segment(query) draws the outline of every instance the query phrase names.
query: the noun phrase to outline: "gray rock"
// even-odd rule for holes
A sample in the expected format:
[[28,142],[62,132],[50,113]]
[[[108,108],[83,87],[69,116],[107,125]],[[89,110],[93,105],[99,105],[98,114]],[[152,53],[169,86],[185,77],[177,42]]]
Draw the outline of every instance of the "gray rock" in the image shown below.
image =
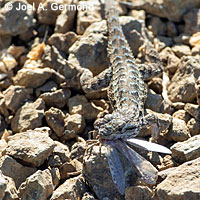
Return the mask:
[[45,118],[47,123],[53,130],[57,135],[59,137],[61,137],[63,135],[64,129],[64,121],[65,115],[61,110],[57,108],[51,107],[50,109],[45,112]]
[[[24,166],[11,157],[6,155],[2,157],[1,156],[0,163],[0,169],[4,175],[9,177],[12,178],[15,183],[16,187],[18,188],[22,182],[24,182],[27,177],[36,172],[37,169],[36,168],[28,167]],[[17,170],[17,174],[16,172]]]
[[167,28],[165,23],[158,17],[154,16],[152,16],[149,20],[147,25],[149,29],[151,26],[151,29],[155,36],[160,35],[166,35]]
[[11,122],[11,127],[13,132],[20,132],[39,127],[42,125],[42,120],[44,116],[45,103],[44,102],[41,98],[39,98],[34,102],[28,102],[24,104],[21,108],[19,108],[15,114],[15,115]]
[[10,46],[12,38],[10,35],[1,35],[1,41],[0,50],[6,49]]
[[7,184],[6,180],[4,176],[0,170],[0,199],[4,199],[2,198],[4,197]]
[[197,159],[187,162],[175,168],[171,168],[170,171],[166,169],[167,173],[166,174],[167,176],[164,181],[161,182],[156,188],[156,195],[158,200],[162,200],[166,199],[170,200],[179,199],[184,200],[188,200],[188,197],[193,200],[198,200],[200,195],[199,178],[200,164],[199,166],[200,160],[200,158],[197,158]]
[[[73,29],[74,22],[75,20],[76,10],[70,9],[72,10],[68,9],[64,9],[61,13],[57,18],[56,21],[55,28],[54,32],[57,33],[65,33]],[[69,1],[68,4],[76,6],[77,2],[73,1]]]
[[81,35],[85,32],[86,28],[90,26],[92,23],[97,22],[102,20],[100,12],[101,12],[101,8],[100,3],[98,0],[90,0],[88,1],[82,1],[78,2],[78,6],[82,6],[84,5],[91,6],[92,4],[92,9],[83,9],[78,11],[77,18],[77,25],[76,30],[79,35]]
[[50,36],[48,40],[48,42],[49,44],[54,46],[60,51],[62,51],[68,53],[68,50],[77,39],[77,37],[76,33],[72,32],[68,32],[66,33],[55,33]]
[[182,44],[177,44],[172,47],[172,51],[174,52],[177,57],[181,58],[183,56],[187,56],[191,55],[191,51],[189,46]]
[[23,182],[19,188],[19,196],[22,200],[29,199],[46,200],[50,197],[53,192],[53,186],[52,177],[50,171],[47,169],[43,171],[39,170],[29,177],[27,178],[25,182]]
[[132,8],[145,10],[146,12],[157,16],[166,18],[172,21],[179,22],[181,21],[183,16],[186,12],[192,8],[200,6],[200,2],[197,0],[187,0],[183,2],[182,0],[173,0],[175,1],[167,0],[162,0],[158,1],[150,0],[152,1],[142,0],[136,0],[132,2]]
[[55,107],[60,108],[64,107],[67,102],[67,101],[71,95],[71,91],[68,89],[59,89],[53,92],[47,92],[40,95],[40,98],[43,99],[46,105]]
[[[79,114],[72,114],[74,115],[70,115],[66,118],[65,119],[65,123],[64,127],[65,131],[64,135],[62,139],[68,140],[76,137],[76,135],[81,134],[85,128],[86,126],[85,120],[83,116]],[[70,133],[72,134],[69,134]]]
[[147,96],[147,98],[145,104],[145,108],[151,109],[152,111],[156,112],[160,112],[161,110],[162,102],[163,100],[161,95],[157,94],[152,90],[149,90]]
[[185,111],[195,118],[195,119],[200,121],[200,106],[195,104],[187,103],[184,108]]
[[167,34],[169,37],[173,37],[177,36],[178,33],[175,23],[171,21],[169,21],[166,23],[167,27]]
[[190,120],[191,116],[184,110],[180,109],[182,110],[179,110],[175,112],[174,112],[172,116],[175,118],[181,119],[182,120],[186,122],[186,123]]
[[55,200],[72,199],[77,199],[82,197],[82,196],[87,190],[84,178],[82,176],[78,176],[78,177],[71,178],[67,180],[55,190],[54,191],[50,199],[51,200]]
[[149,187],[145,186],[134,186],[127,188],[127,189],[125,193],[125,199],[128,200],[151,200],[152,198],[151,199],[152,195],[152,191]]
[[[26,32],[29,28],[33,26],[35,21],[34,20],[34,15],[32,6],[25,1],[12,1],[14,0],[10,1],[6,4],[4,6],[0,11],[0,22],[1,26],[0,27],[0,35],[13,35],[13,36]],[[24,9],[16,10],[16,8],[18,8],[20,4],[26,7],[29,6],[30,9]],[[10,3],[12,3],[13,9],[9,10],[10,9],[6,9],[6,6]]]
[[200,31],[200,16],[199,18],[200,9],[198,8],[194,8],[192,9],[185,15],[184,16],[185,27],[184,28],[184,32],[190,35],[191,35]]
[[[61,2],[62,1],[52,0],[54,1],[50,0],[46,0],[43,4],[43,9],[37,9],[37,15],[39,23],[42,24],[55,25],[57,17],[60,15],[61,11],[61,9],[58,9],[58,6],[63,5]],[[52,5],[53,7],[55,9],[52,9]]]
[[183,142],[180,142],[176,143],[170,148],[172,152],[172,157],[178,161],[181,162],[189,161],[200,157],[200,135],[196,135]]
[[9,137],[8,142],[8,146],[6,149],[6,155],[9,155],[17,159],[19,159],[28,164],[34,167],[38,167],[42,164],[43,164],[46,159],[51,155],[55,146],[55,144],[51,138],[46,133],[42,133],[38,131],[28,131],[26,132],[18,133],[14,135]]
[[185,121],[182,120],[177,118],[173,118],[172,123],[169,128],[169,130],[167,134],[167,139],[170,140],[180,142],[184,141],[191,137],[190,134],[188,127],[186,125]]
[[37,97],[41,95],[42,93],[49,92],[54,92],[58,89],[58,85],[53,81],[49,81],[43,85],[35,90],[36,95]]
[[3,177],[3,181],[1,178],[2,182],[2,188],[6,180],[6,188],[4,192],[2,191],[4,193],[4,197],[1,199],[6,200],[19,200],[18,193],[17,189],[16,188],[15,183],[12,178],[5,176],[4,177],[1,171],[0,173],[2,174],[0,175],[2,179]]
[[22,68],[22,69],[18,71],[15,77],[13,77],[13,81],[15,85],[19,85],[22,86],[35,88],[40,86],[44,84],[48,78],[49,79],[52,76],[53,72],[50,68],[36,68],[32,69],[28,68]]
[[199,121],[194,118],[192,118],[187,122],[187,126],[190,132],[191,136],[194,136],[200,134],[200,128],[199,130],[200,125],[200,121]]
[[85,96],[81,95],[77,95],[70,98],[69,99],[67,104],[69,108],[69,112],[71,115],[75,114],[79,114],[83,116],[84,117],[86,121],[91,121],[96,119],[98,114],[104,110],[99,106],[97,106],[93,103],[88,101]]
[[5,104],[10,111],[15,112],[25,101],[26,100],[30,98],[33,91],[30,87],[30,89],[26,88],[23,86],[16,86],[12,85],[3,92],[5,100]]
[[[81,37],[73,44],[69,50],[70,55],[69,56],[69,62],[76,66],[79,66],[90,69],[93,73],[95,75],[96,75],[108,67],[109,63],[108,61],[106,48],[107,46],[107,28],[106,23],[103,19],[103,21],[94,23],[87,28],[87,29]],[[134,55],[138,55],[138,49],[143,43],[143,41],[141,35],[140,36],[141,30],[142,22],[137,20],[132,17],[120,17],[120,22],[122,26],[125,35],[129,43],[131,48]],[[90,59],[86,59],[84,58],[88,56],[88,51],[90,54]]]
[[[169,98],[172,102],[190,102],[195,99],[196,96],[195,91],[196,93],[195,84],[195,80],[193,70],[197,69],[198,69],[200,63],[200,59],[196,58],[198,57],[193,57],[190,56],[186,57],[182,57],[180,62],[178,66],[178,69],[175,74],[172,78],[168,88],[168,92]],[[199,74],[198,70],[197,70],[196,74],[197,77]]]
[[60,182],[60,173],[58,168],[51,168],[50,170],[52,178],[52,183],[53,181],[54,188],[58,186]]

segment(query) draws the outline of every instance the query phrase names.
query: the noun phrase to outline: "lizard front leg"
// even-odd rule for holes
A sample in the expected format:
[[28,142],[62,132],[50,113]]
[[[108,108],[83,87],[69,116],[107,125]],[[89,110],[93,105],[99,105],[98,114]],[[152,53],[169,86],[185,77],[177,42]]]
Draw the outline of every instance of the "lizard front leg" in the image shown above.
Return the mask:
[[85,93],[90,93],[99,91],[104,88],[109,86],[110,80],[112,76],[112,72],[111,68],[107,68],[109,69],[106,69],[102,72],[96,76],[94,78],[92,72],[88,69],[83,69],[83,72],[81,76],[80,77],[80,81],[82,88]]

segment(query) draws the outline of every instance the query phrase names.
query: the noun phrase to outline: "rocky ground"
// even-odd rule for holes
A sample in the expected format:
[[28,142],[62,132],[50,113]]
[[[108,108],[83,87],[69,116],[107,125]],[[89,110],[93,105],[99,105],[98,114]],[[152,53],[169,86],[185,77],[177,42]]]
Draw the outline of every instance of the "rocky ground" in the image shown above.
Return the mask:
[[[125,197],[120,196],[113,184],[105,156],[105,147],[100,156],[98,147],[94,147],[90,157],[84,156],[89,132],[93,130],[93,122],[105,112],[111,111],[105,90],[99,93],[85,95],[81,88],[79,78],[83,72],[84,68],[89,68],[95,76],[109,66],[106,49],[107,43],[107,31],[106,22],[101,17],[101,7],[98,0],[93,1],[63,0],[17,0],[0,0],[0,120],[0,199],[7,200],[25,199],[46,200],[82,199],[87,200],[99,199],[154,200],[200,200],[200,55],[200,0],[159,0],[134,0],[132,5],[118,5],[121,17],[120,21],[127,39],[138,62],[143,62],[138,49],[143,43],[140,33],[141,25],[144,20],[151,36],[151,40],[159,52],[164,68],[163,76],[154,78],[148,82],[148,96],[145,107],[147,113],[153,112],[159,117],[160,131],[158,143],[169,147],[173,155],[165,155],[139,150],[141,154],[159,170],[159,178],[156,185],[150,186],[142,184],[128,162],[122,158],[125,172],[127,185]],[[79,10],[79,11],[52,9],[52,3],[59,5],[65,5],[72,4],[79,5],[94,3],[93,10]],[[141,131],[140,136],[148,140],[151,136],[152,131],[150,127]],[[31,9],[15,10],[20,4]],[[13,8],[9,10],[8,3],[12,3]],[[42,5],[44,9],[37,9],[37,5]],[[35,9],[30,7],[34,3]]]

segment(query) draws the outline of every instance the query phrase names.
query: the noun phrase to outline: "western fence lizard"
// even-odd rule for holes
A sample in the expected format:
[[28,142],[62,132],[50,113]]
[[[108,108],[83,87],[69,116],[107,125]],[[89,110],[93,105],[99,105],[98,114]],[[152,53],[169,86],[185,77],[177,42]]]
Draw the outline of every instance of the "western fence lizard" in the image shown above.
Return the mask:
[[[108,54],[110,61],[110,67],[94,78],[92,74],[89,70],[85,70],[85,71],[80,78],[82,87],[86,93],[101,89],[108,86],[108,97],[113,110],[112,114],[105,115],[104,118],[98,119],[95,123],[95,128],[98,132],[100,138],[108,139],[121,138],[126,138],[132,135],[137,135],[141,128],[155,121],[155,117],[151,115],[144,116],[144,105],[146,98],[146,88],[144,80],[148,80],[162,72],[162,66],[157,52],[151,45],[146,36],[146,31],[143,24],[142,33],[144,35],[145,47],[146,51],[145,52],[146,57],[149,62],[144,64],[137,64],[122,30],[119,20],[118,12],[115,8],[114,1],[106,1],[105,9],[106,11],[107,24],[109,33],[108,46]],[[84,80],[86,76],[88,80]]]
[[146,87],[144,81],[150,79],[154,76],[162,72],[162,66],[157,52],[147,38],[147,32],[143,23],[142,33],[144,40],[145,48],[145,55],[148,63],[142,64],[137,63],[132,53],[119,22],[119,14],[115,7],[115,2],[112,0],[106,0],[105,7],[108,30],[108,54],[110,61],[110,67],[95,77],[92,74],[89,70],[85,70],[81,76],[80,79],[83,90],[87,93],[99,90],[104,87],[108,87],[108,97],[113,110],[111,114],[107,114],[102,118],[95,120],[94,127],[99,136],[99,141],[107,147],[107,158],[113,180],[118,190],[122,194],[124,194],[125,186],[125,179],[120,161],[116,149],[126,156],[129,161],[135,168],[137,173],[146,183],[155,184],[157,176],[157,171],[151,164],[129,147],[126,143],[129,143],[138,147],[138,146],[147,150],[170,153],[168,149],[159,145],[138,140],[131,138],[138,135],[142,127],[149,125],[154,123],[156,128],[156,117],[151,114],[144,116],[144,105],[146,98]]

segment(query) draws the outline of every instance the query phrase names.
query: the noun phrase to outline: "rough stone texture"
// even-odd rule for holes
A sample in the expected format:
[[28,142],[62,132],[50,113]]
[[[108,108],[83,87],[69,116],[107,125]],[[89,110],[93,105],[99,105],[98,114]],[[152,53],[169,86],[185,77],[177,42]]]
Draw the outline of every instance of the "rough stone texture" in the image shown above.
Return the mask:
[[55,107],[60,108],[64,107],[67,102],[67,101],[71,95],[71,91],[68,89],[60,89],[53,92],[47,92],[40,95],[40,98],[42,98],[46,104],[46,105]]
[[167,0],[159,0],[161,1],[153,0],[149,1],[145,0],[134,0],[131,7],[133,8],[145,10],[148,13],[161,17],[167,18],[167,19],[172,21],[179,22],[182,20],[183,16],[186,12],[192,8],[200,6],[200,2],[197,0],[185,0],[184,2],[181,0],[173,0],[175,1]]
[[197,120],[200,120],[200,106],[199,105],[187,103],[184,108],[184,110],[192,116]]
[[45,118],[47,122],[47,123],[53,130],[57,135],[59,137],[61,137],[63,135],[64,129],[64,122],[65,114],[59,109],[52,107],[47,111],[45,113]]
[[190,133],[188,127],[186,125],[185,121],[182,120],[177,118],[173,118],[172,123],[169,128],[169,130],[167,134],[167,139],[170,140],[180,142],[187,140],[190,136],[191,138]]
[[125,192],[125,199],[128,200],[151,200],[152,193],[151,189],[146,186],[133,186],[128,188],[127,188]]
[[[195,91],[195,80],[193,72],[193,70],[198,67],[200,63],[200,59],[196,57],[193,57],[190,56],[186,57],[182,57],[178,67],[178,69],[175,74],[172,78],[168,88],[168,92],[169,98],[172,102],[179,102],[177,101],[184,102],[191,102],[196,96]],[[198,76],[199,72],[198,70],[195,75]]]
[[46,133],[42,133],[38,131],[31,131],[33,130],[25,132],[19,133],[9,137],[8,142],[8,146],[6,149],[6,154],[11,156],[17,159],[19,159],[34,167],[38,167],[50,156],[53,151],[55,144],[51,138]]
[[190,10],[191,11],[187,13],[184,17],[185,26],[184,28],[184,32],[191,35],[195,33],[200,31],[200,9],[196,8],[194,8]]
[[24,86],[14,86],[12,85],[3,92],[5,100],[5,104],[9,110],[10,109],[13,112],[15,112],[25,101],[26,100],[30,98],[30,94],[34,93],[33,92],[32,89],[25,88]]
[[27,87],[31,87],[35,88],[44,84],[48,78],[49,79],[52,75],[53,73],[51,69],[49,68],[33,68],[35,69],[22,68],[22,69],[18,71],[15,77],[13,77],[13,81],[15,85],[18,85]]
[[85,193],[84,194],[82,198],[82,200],[96,200],[96,198],[91,194],[87,192]]
[[[57,18],[56,20],[55,29],[54,31],[57,33],[65,33],[73,29],[74,22],[75,20],[76,10],[64,9],[61,13]],[[76,6],[77,2],[77,1],[78,0],[74,1],[71,0],[68,4]]]
[[11,122],[11,127],[13,132],[20,132],[39,127],[42,125],[42,120],[44,116],[45,103],[44,102],[41,98],[39,98],[34,102],[29,102],[25,103],[22,107],[18,109],[14,117]]
[[[178,199],[176,200],[188,200],[188,198],[194,200],[198,200],[200,195],[199,179],[200,163],[200,158],[197,158],[197,159],[187,162],[183,164],[178,167],[170,169],[169,173],[166,173],[167,176],[166,179],[159,184],[156,189],[156,194],[158,199],[161,200],[167,199],[170,200]],[[186,185],[190,187],[185,187]]]
[[192,118],[188,121],[187,126],[190,132],[191,136],[197,135],[200,134],[200,127],[199,129],[200,125],[200,121],[197,120],[193,118]]
[[49,171],[51,172],[52,180],[54,188],[58,186],[60,182],[60,173],[58,168],[53,168]]
[[181,58],[183,56],[187,56],[191,55],[191,51],[189,46],[181,44],[177,44],[172,47],[172,51],[174,52],[177,57]]
[[128,15],[133,17],[138,20],[145,20],[146,15],[145,17],[145,11],[143,10],[130,10],[130,13],[129,11]]
[[[3,198],[0,199],[7,200],[19,200],[18,193],[17,189],[16,188],[15,184],[12,178],[8,177],[3,175],[1,171],[0,173],[1,174],[0,177],[0,187],[3,187],[0,190],[1,194],[0,195],[3,195]],[[6,184],[6,188],[4,191],[4,184]]]
[[22,200],[29,199],[46,200],[50,197],[53,192],[53,186],[52,177],[50,171],[47,169],[43,171],[39,170],[32,175],[26,179],[26,181],[22,183],[19,189],[19,196]]
[[74,114],[79,114],[83,116],[87,121],[90,121],[95,120],[98,114],[104,110],[101,107],[97,106],[93,103],[88,101],[85,96],[81,95],[77,95],[70,98],[69,98],[68,102],[69,112],[71,115]]
[[189,114],[184,110],[181,109],[179,110],[175,112],[174,112],[172,116],[175,118],[181,119],[182,120],[186,122],[187,123],[190,119],[191,118]]
[[53,81],[49,81],[47,82],[43,85],[42,86],[37,88],[35,91],[35,93],[37,97],[41,95],[42,93],[49,92],[54,92],[58,89],[58,85]]
[[65,52],[69,53],[68,52],[68,50],[77,39],[77,35],[73,32],[68,32],[64,34],[60,33],[56,33],[52,34],[50,38],[48,39],[48,43],[51,45],[55,46],[58,50]]
[[3,198],[5,194],[6,186],[6,180],[4,176],[0,170],[0,199],[4,199]]
[[196,135],[183,142],[180,142],[176,143],[170,148],[172,152],[172,157],[176,159],[177,161],[182,162],[189,161],[197,158],[200,157],[200,135]]
[[[70,115],[66,118],[65,119],[65,123],[64,127],[65,131],[64,136],[62,139],[68,140],[76,137],[76,135],[82,133],[86,126],[84,117],[82,115],[78,114],[72,114],[74,115]],[[72,132],[74,133],[71,133]]]
[[92,0],[88,1],[81,1],[77,4],[80,6],[84,5],[91,6],[92,4],[93,8],[92,6],[93,9],[79,10],[77,17],[77,25],[76,29],[78,34],[80,35],[83,34],[88,26],[95,22],[101,21],[102,18],[101,17],[100,13],[101,9],[100,4],[98,0]]
[[24,166],[16,161],[16,160],[9,156],[5,155],[6,156],[1,157],[0,162],[0,169],[4,175],[9,177],[13,179],[17,188],[19,187],[22,182],[24,182],[26,178],[35,172],[36,172],[36,168],[28,167]]
[[9,35],[1,35],[1,41],[0,50],[6,49],[7,48],[10,46],[12,37]]
[[153,90],[149,90],[147,96],[147,98],[145,104],[145,108],[151,109],[152,111],[156,112],[160,112],[161,110],[162,100],[163,100],[161,95],[156,94]]
[[158,17],[154,16],[152,16],[148,22],[147,27],[150,28],[151,26],[152,32],[155,33],[153,34],[157,36],[158,35],[165,35],[167,30],[166,24]]
[[86,188],[85,182],[83,177],[81,176],[77,176],[79,177],[71,178],[67,180],[54,191],[50,199],[51,200],[55,200],[72,199],[76,199],[81,198],[83,194],[87,191]]
[[76,172],[75,164],[72,162],[66,162],[58,169],[60,169],[60,173],[61,179],[65,180],[69,178],[68,172],[69,174],[75,172]]
[[[105,20],[100,22],[98,22],[91,24],[80,38],[73,44],[69,50],[70,55],[69,56],[69,62],[74,64],[85,68],[89,68],[93,73],[95,75],[96,75],[108,67],[109,63],[107,57],[106,44],[107,38],[106,36],[107,32],[107,28]],[[141,21],[138,21],[132,17],[120,17],[120,22],[122,26],[125,35],[129,43],[131,48],[134,55],[137,55],[138,51],[138,49],[143,43],[140,33],[141,33]],[[83,59],[88,56],[88,52],[90,56],[90,59]]]
[[26,1],[22,1],[18,0],[20,1],[9,1],[9,3],[12,3],[13,7],[13,9],[9,10],[10,9],[6,9],[6,5],[8,5],[8,3],[4,5],[4,6],[0,11],[0,25],[1,23],[0,30],[0,35],[17,35],[25,32],[31,27],[34,25],[34,21],[33,16],[34,18],[33,8],[29,9],[21,10],[23,9],[17,10],[15,9],[20,6],[19,5],[19,4],[27,6],[31,6],[29,3],[28,5]]
[[[103,146],[101,150],[101,157],[99,154],[99,147],[95,145],[90,156],[91,157],[85,156],[84,159],[83,170],[83,174],[84,176],[91,186],[93,190],[99,199],[107,198],[116,199],[114,198],[121,199],[120,195],[117,191],[112,180],[110,172],[107,161],[106,157],[105,159],[106,148]],[[101,174],[101,176],[98,175]],[[103,168],[101,167],[104,166]]]
[[60,16],[61,10],[62,9],[56,9],[56,8],[55,6],[53,10],[51,6],[54,4],[56,6],[62,5],[63,2],[59,0],[58,1],[56,0],[46,0],[45,2],[44,0],[43,7],[45,9],[37,9],[37,15],[39,22],[40,23],[42,24],[55,25],[56,20],[58,16],[59,14]]

